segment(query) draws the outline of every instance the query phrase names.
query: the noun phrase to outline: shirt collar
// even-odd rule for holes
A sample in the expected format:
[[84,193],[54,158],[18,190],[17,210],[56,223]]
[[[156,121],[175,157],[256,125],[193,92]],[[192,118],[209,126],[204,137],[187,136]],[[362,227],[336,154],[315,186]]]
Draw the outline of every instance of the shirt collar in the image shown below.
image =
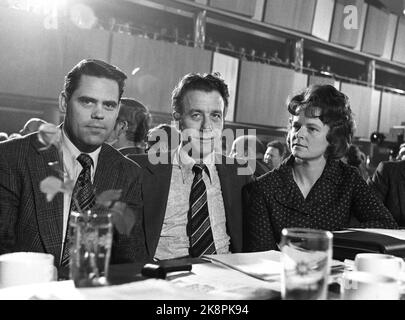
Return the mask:
[[[342,179],[342,175],[340,171],[339,160],[327,159],[325,166],[320,179],[326,179],[335,184],[339,184]],[[279,168],[279,172],[283,175],[285,179],[293,181],[292,169],[295,159],[293,155],[291,155],[283,161]]]
[[[172,164],[176,166],[179,166],[182,172],[184,178],[184,174],[187,174],[191,172],[194,165],[195,164],[197,163],[196,160],[189,156],[187,152],[180,145],[175,151],[173,155],[173,159]],[[214,152],[207,155],[207,156],[202,159],[202,163],[205,164],[208,170],[210,181],[212,176],[212,175],[215,164],[215,162],[216,156]]]
[[[64,158],[68,161],[70,161],[73,166],[74,167],[77,163],[76,159],[82,152],[73,144],[67,135],[63,127],[62,128],[62,145]],[[99,154],[101,150],[101,146],[94,151],[90,153],[85,153],[90,156],[93,161],[93,170],[96,170]]]

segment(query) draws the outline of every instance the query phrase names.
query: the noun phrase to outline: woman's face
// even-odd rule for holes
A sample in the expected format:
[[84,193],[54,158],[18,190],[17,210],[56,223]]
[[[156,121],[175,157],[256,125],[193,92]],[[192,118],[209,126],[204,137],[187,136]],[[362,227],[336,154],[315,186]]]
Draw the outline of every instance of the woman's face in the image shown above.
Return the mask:
[[329,144],[326,138],[330,128],[326,125],[318,118],[312,118],[306,117],[304,111],[301,111],[298,116],[293,116],[291,125],[289,141],[292,153],[295,158],[306,160],[313,160],[318,159],[324,155]]

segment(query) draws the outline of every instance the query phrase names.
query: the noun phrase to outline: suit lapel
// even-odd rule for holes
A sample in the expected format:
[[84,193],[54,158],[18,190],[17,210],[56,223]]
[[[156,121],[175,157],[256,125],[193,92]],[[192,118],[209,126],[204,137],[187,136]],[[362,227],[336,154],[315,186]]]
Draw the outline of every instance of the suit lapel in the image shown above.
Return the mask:
[[114,165],[114,153],[110,150],[103,144],[100,151],[99,157],[95,174],[94,179],[95,192],[97,195],[106,190],[117,189],[118,180],[117,178],[120,174],[118,166]]
[[216,167],[220,181],[222,194],[224,205],[226,219],[226,223],[228,232],[231,239],[231,248],[233,252],[240,252],[242,248],[242,221],[241,212],[237,212],[239,206],[232,207],[233,202],[241,202],[242,194],[238,195],[235,194],[239,189],[233,187],[237,185],[235,179],[236,175],[235,168],[237,167],[230,165],[225,165],[225,158],[218,164],[216,164]]
[[29,171],[31,177],[34,201],[35,205],[39,232],[46,252],[55,255],[55,261],[59,261],[62,242],[63,218],[63,193],[58,193],[52,201],[48,202],[44,193],[40,192],[40,182],[49,176],[57,176],[56,171],[51,168],[47,163],[58,161],[62,168],[61,158],[60,160],[56,147],[52,147],[47,150],[39,151],[43,146],[38,140],[36,135],[33,135],[31,139],[31,153],[27,160]]
[[153,165],[149,164],[143,168],[143,174],[142,189],[144,208],[144,216],[146,235],[148,250],[152,256],[154,255],[157,247],[164,220],[169,192],[172,170],[172,164],[165,164]]
[[400,226],[405,225],[405,216],[404,218],[405,210],[405,197],[403,196],[405,193],[405,161],[401,161],[400,172],[398,181],[398,193],[394,196],[398,196],[399,204],[400,205],[399,216],[400,221],[399,222]]

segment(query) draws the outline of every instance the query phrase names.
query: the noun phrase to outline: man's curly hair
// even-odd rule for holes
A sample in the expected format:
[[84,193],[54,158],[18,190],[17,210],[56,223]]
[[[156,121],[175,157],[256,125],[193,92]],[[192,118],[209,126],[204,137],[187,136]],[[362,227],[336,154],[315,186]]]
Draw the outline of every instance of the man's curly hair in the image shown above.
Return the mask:
[[178,112],[179,114],[183,114],[184,110],[183,101],[184,96],[188,91],[197,90],[207,92],[218,91],[223,99],[224,103],[224,115],[225,117],[228,108],[229,98],[229,92],[228,87],[224,80],[221,77],[220,73],[216,72],[217,73],[208,74],[190,73],[184,76],[179,82],[175,88],[172,93],[172,107],[174,112]]

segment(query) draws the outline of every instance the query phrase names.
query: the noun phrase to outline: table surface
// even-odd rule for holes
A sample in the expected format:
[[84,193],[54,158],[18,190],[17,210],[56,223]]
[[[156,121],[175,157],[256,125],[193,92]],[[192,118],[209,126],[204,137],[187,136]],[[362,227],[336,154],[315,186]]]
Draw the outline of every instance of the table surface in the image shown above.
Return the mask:
[[[167,278],[159,278],[147,277],[141,273],[145,263],[134,263],[110,265],[108,278],[110,286],[91,288],[75,288],[72,281],[56,281],[46,284],[27,285],[24,289],[15,287],[0,289],[0,299],[8,298],[9,294],[16,299],[105,299],[178,300],[277,300],[281,299],[280,288],[280,281],[263,281],[239,271],[202,259],[192,258],[177,259],[162,261],[158,263],[174,263],[178,265],[192,264],[192,270],[168,274]],[[328,300],[341,300],[340,285],[335,281],[328,286]],[[13,290],[7,292],[9,288]]]

